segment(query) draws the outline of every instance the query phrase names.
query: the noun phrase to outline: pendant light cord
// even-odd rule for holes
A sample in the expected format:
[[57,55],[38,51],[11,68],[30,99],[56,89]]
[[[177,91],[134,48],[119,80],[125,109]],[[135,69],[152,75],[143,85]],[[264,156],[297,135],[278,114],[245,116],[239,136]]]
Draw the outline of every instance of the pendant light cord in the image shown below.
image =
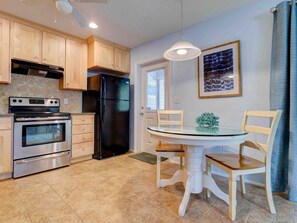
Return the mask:
[[184,38],[183,29],[183,0],[180,0],[181,8],[180,15],[181,13],[181,40],[185,39]]

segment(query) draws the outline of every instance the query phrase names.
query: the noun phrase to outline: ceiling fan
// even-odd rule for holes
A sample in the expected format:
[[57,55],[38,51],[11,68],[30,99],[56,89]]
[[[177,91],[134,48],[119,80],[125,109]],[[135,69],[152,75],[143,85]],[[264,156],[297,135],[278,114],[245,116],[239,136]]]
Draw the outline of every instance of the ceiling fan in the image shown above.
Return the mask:
[[[107,0],[53,0],[57,9],[64,14],[72,14],[75,19],[79,24],[82,27],[87,27],[88,25],[87,21],[85,19],[77,9],[72,3],[74,2],[79,3],[107,3]],[[36,1],[37,0],[19,0],[22,2],[28,4],[35,4],[40,3],[40,0]]]

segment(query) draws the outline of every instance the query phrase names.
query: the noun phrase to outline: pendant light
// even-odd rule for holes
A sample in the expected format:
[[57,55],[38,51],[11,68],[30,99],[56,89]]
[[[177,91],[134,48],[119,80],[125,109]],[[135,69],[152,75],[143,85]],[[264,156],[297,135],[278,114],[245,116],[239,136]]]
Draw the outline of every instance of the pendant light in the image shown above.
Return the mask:
[[180,11],[181,17],[181,22],[180,41],[177,42],[170,47],[164,54],[164,58],[173,61],[181,61],[193,59],[197,57],[201,54],[201,50],[189,42],[183,40],[183,0],[180,0],[181,8],[181,13]]

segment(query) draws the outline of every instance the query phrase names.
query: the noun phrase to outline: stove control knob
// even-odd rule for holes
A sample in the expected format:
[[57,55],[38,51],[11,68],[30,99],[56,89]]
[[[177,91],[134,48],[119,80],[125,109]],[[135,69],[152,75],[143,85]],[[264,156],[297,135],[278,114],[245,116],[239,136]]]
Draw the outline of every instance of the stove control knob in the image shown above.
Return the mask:
[[22,100],[20,99],[17,101],[20,103],[22,103]]
[[53,101],[50,101],[51,104],[53,104]]
[[55,104],[58,104],[58,101],[55,101]]
[[15,99],[13,99],[13,103],[16,103],[18,101]]

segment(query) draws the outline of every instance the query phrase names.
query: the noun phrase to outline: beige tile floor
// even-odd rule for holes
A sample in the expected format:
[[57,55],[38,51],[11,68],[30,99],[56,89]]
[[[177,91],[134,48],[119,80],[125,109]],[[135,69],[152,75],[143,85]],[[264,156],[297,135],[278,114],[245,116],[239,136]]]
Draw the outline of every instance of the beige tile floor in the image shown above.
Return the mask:
[[[178,216],[178,208],[181,201],[184,189],[181,183],[161,189],[155,187],[155,166],[128,157],[127,155],[108,159],[102,161],[92,160],[72,165],[67,167],[14,180],[8,180],[0,182],[0,222],[33,223],[38,222],[43,223],[47,222],[64,223],[88,222],[103,223],[140,223],[211,222],[228,222],[228,206],[220,200],[213,197],[206,201],[204,194],[192,195],[184,218]],[[258,187],[247,185],[247,195],[243,196],[238,192],[237,222],[297,222],[297,204],[292,203],[278,195],[274,196],[277,211],[278,215],[273,215],[268,212],[264,190]],[[162,163],[163,177],[168,177],[179,167],[166,161]],[[222,190],[227,190],[227,180],[220,177],[214,177]]]

